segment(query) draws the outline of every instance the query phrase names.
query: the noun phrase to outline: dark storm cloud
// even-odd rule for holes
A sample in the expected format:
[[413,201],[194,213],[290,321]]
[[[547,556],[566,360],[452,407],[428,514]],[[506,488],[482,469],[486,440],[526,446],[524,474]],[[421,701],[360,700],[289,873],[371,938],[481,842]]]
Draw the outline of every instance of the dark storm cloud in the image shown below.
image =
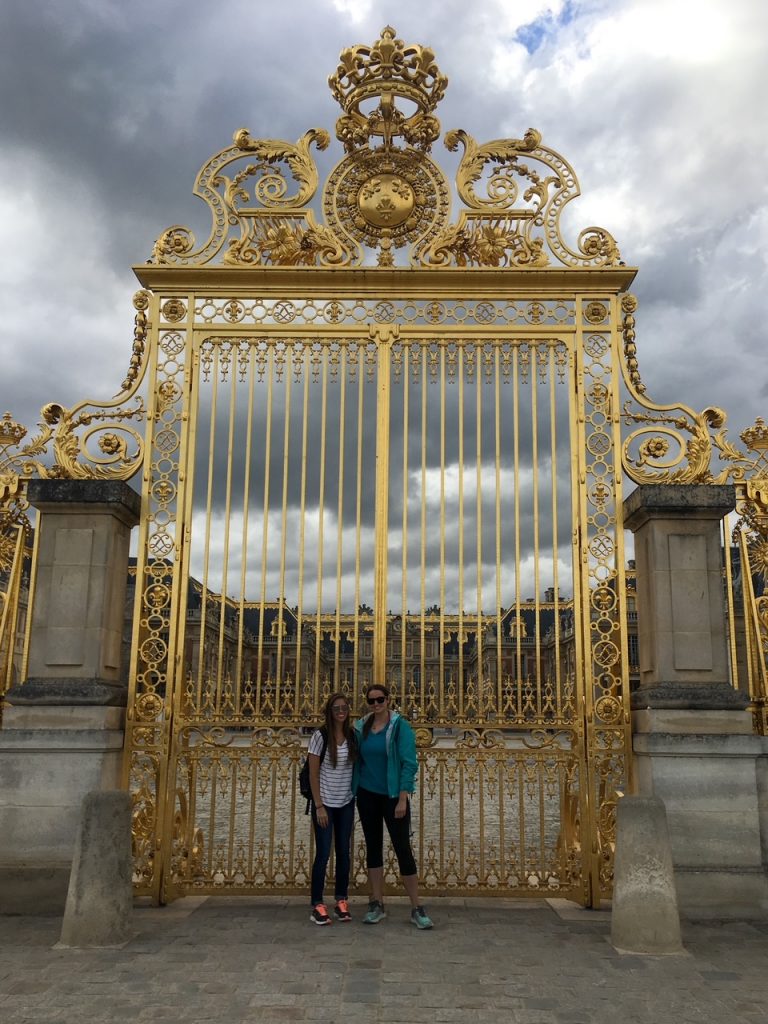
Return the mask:
[[[637,341],[642,374],[652,396],[663,402],[683,401],[697,409],[716,403],[731,411],[732,435],[766,410],[764,311],[768,233],[761,124],[767,71],[759,41],[765,36],[766,8],[762,3],[735,0],[721,29],[716,5],[705,3],[686,27],[684,3],[588,2],[565,4],[531,3],[524,12],[504,0],[431,0],[421,4],[303,0],[278,5],[227,0],[217,5],[73,0],[65,4],[8,3],[0,43],[0,137],[0,231],[2,235],[2,404],[31,426],[42,403],[111,396],[124,375],[130,353],[135,282],[129,267],[147,258],[154,240],[171,223],[189,224],[201,239],[209,230],[208,210],[190,193],[197,169],[244,125],[256,136],[296,140],[310,126],[333,128],[338,111],[325,84],[343,46],[374,39],[387,21],[405,38],[430,44],[451,82],[439,112],[444,129],[465,127],[481,142],[540,128],[546,143],[566,156],[580,178],[583,196],[570,204],[563,223],[572,244],[581,228],[594,223],[613,231],[629,264],[639,264]],[[326,442],[327,506],[336,502],[338,432],[331,428]],[[474,470],[473,391],[465,397],[467,481]],[[206,504],[207,451],[197,447],[195,512]],[[226,423],[221,421],[213,463],[216,494],[225,478]],[[288,514],[297,508],[297,424],[292,424]],[[354,472],[345,472],[343,501],[345,530],[356,499]],[[362,490],[363,521],[371,527],[372,475],[367,461]],[[282,461],[273,455],[270,507],[282,500]],[[428,467],[440,464],[434,437],[437,406],[429,404]],[[521,420],[521,472],[531,467],[530,421]],[[411,473],[420,467],[421,438],[412,424],[408,452]],[[558,476],[568,473],[568,431],[559,427]],[[437,144],[432,155],[452,174],[459,157]],[[274,452],[282,445],[282,398],[275,395]],[[401,423],[393,410],[393,473],[401,456]],[[242,479],[245,447],[242,434],[232,455],[235,479]],[[317,159],[323,176],[342,153],[336,143]],[[308,461],[307,494],[317,494],[319,458]],[[264,447],[253,441],[252,477],[263,474]],[[446,461],[455,466],[458,456],[455,425],[451,425]],[[483,558],[493,546],[491,523],[483,515]],[[310,445],[318,446],[317,405],[312,403]],[[253,438],[263,438],[264,405],[256,413]],[[373,402],[366,400],[365,433],[373,436]],[[523,551],[531,546],[530,525],[520,525]],[[345,452],[354,444],[354,423],[348,423]],[[468,537],[475,531],[472,508],[467,511]],[[516,40],[538,41],[531,53]],[[429,532],[430,558],[434,560],[435,533]]]

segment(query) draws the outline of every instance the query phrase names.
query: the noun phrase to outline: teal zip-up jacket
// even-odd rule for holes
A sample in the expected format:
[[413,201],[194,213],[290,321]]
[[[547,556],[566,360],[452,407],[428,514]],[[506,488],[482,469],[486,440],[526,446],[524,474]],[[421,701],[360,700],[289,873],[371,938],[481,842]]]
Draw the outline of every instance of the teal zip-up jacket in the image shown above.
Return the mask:
[[[387,787],[389,796],[395,798],[403,792],[414,793],[415,781],[418,765],[414,732],[408,721],[397,712],[392,711],[385,738],[387,753]],[[358,750],[362,751],[362,736],[364,723],[370,715],[356,722],[354,727],[357,736]],[[352,786],[353,793],[357,792],[359,781],[359,769],[360,757],[354,763]]]

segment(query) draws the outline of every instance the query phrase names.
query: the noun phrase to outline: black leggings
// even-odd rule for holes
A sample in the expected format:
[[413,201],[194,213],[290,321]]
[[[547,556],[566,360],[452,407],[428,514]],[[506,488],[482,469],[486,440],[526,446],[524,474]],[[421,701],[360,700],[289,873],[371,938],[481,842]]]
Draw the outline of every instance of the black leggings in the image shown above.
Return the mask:
[[366,861],[368,869],[383,868],[383,826],[386,825],[398,862],[401,875],[406,876],[416,875],[417,870],[410,843],[410,801],[404,817],[397,819],[394,814],[398,799],[359,788],[357,792],[357,806],[366,844]]

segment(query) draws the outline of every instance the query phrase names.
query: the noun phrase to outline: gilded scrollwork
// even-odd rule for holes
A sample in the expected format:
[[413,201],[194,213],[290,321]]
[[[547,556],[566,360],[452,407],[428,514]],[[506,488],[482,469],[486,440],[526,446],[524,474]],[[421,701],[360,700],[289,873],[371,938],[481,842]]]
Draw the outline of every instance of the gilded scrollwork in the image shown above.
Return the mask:
[[[318,184],[317,168],[310,154],[311,145],[322,151],[331,143],[329,133],[322,129],[310,129],[293,145],[281,140],[253,139],[247,129],[243,128],[234,133],[234,143],[238,150],[255,154],[261,162],[248,165],[230,180],[222,175],[218,176],[225,185],[225,202],[232,213],[238,215],[238,201],[249,202],[250,195],[241,185],[247,178],[258,176],[255,186],[255,197],[266,208],[283,207],[295,209],[305,206],[315,194]],[[286,164],[299,188],[295,194],[286,196],[287,184],[283,175],[274,165],[282,162]]]
[[315,266],[319,263],[328,266],[343,266],[349,263],[352,255],[349,249],[343,247],[335,233],[323,225],[317,224],[312,213],[308,212],[299,217],[261,217],[242,224],[244,231],[240,238],[230,240],[222,262],[232,266]]
[[[624,358],[622,370],[626,387],[631,397],[623,406],[622,415],[626,425],[641,424],[623,441],[622,460],[625,471],[636,483],[693,484],[736,484],[739,511],[752,505],[747,493],[768,493],[768,431],[761,417],[739,436],[748,450],[741,450],[727,438],[727,415],[720,407],[710,406],[698,413],[683,404],[666,405],[655,403],[648,398],[640,375],[635,340],[635,315],[637,300],[631,294],[622,297]],[[711,464],[716,451],[720,460],[729,464],[717,472]]]
[[136,312],[134,324],[134,338],[128,372],[120,388],[120,394],[133,388],[143,375],[145,367],[146,342],[149,325],[147,311],[150,301],[150,293],[142,289],[134,295],[133,302]]
[[146,368],[146,342],[149,325],[147,314],[151,296],[149,292],[141,290],[133,297],[136,313],[133,345],[128,373],[116,398],[100,404],[86,399],[69,409],[53,401],[42,408],[38,432],[24,444],[28,431],[7,412],[0,422],[0,517],[7,519],[26,490],[26,481],[35,476],[45,479],[100,479],[126,480],[135,474],[141,464],[144,448],[143,434],[127,421],[143,422],[145,414],[144,402],[136,393],[141,385]]
[[543,238],[528,238],[525,233],[514,229],[514,224],[502,218],[468,221],[463,214],[459,224],[451,225],[437,235],[425,250],[422,260],[430,266],[489,267],[539,267],[548,265],[548,258],[543,249]]
[[[524,199],[538,198],[538,209],[546,204],[548,185],[559,185],[558,176],[551,176],[543,181],[535,171],[517,163],[519,154],[533,152],[541,143],[541,134],[534,129],[529,129],[523,139],[499,139],[480,145],[463,128],[446,132],[444,143],[448,151],[454,151],[461,145],[464,151],[456,178],[458,194],[469,208],[480,210],[491,208],[497,211],[512,208],[518,200],[520,191],[515,175],[530,179],[530,194],[525,194]],[[487,185],[488,198],[477,197],[473,186],[481,179],[486,164],[496,164]]]
[[[86,401],[70,409],[56,403],[47,403],[42,410],[38,433],[26,444],[13,451],[5,446],[0,457],[2,500],[7,501],[19,493],[22,481],[36,475],[43,479],[129,479],[140,467],[143,450],[143,437],[139,431],[125,424],[127,420],[144,420],[144,402],[138,397],[135,405],[116,408],[112,405],[100,407]],[[43,461],[47,454],[50,461]]]
[[233,145],[214,155],[199,172],[193,192],[209,206],[213,222],[207,240],[198,247],[191,229],[176,224],[159,235],[150,262],[166,265],[204,265],[218,259],[230,266],[336,267],[363,264],[363,248],[376,251],[379,267],[395,266],[395,250],[410,244],[410,264],[434,267],[537,269],[556,261],[572,268],[617,266],[622,263],[616,240],[603,228],[587,227],[571,247],[560,234],[560,217],[567,203],[580,194],[577,177],[565,158],[542,144],[541,133],[530,127],[521,138],[496,139],[479,145],[464,129],[450,131],[444,136],[448,150],[464,149],[456,178],[457,193],[465,206],[454,225],[447,222],[449,190],[443,172],[427,156],[440,134],[440,123],[434,112],[449,83],[436,64],[434,51],[419,44],[407,44],[387,25],[374,43],[346,48],[328,85],[342,109],[335,133],[347,153],[326,181],[323,195],[324,225],[318,224],[307,207],[320,183],[310,148],[326,149],[331,137],[322,129],[310,129],[294,144],[279,140],[253,138],[245,127],[234,133]]
[[[613,266],[621,263],[618,245],[606,229],[594,227],[585,228],[578,237],[575,251],[561,237],[559,222],[565,204],[580,194],[576,176],[569,164],[558,154],[541,144],[541,133],[530,128],[521,139],[498,139],[479,145],[464,129],[446,132],[445,145],[452,152],[462,147],[463,153],[456,177],[457,192],[468,209],[461,212],[458,221],[438,232],[420,254],[422,262],[430,266],[536,268],[549,265],[551,254],[567,266]],[[475,186],[482,181],[485,195],[478,194]]]
[[[339,242],[328,229],[316,224],[310,211],[304,210],[318,188],[318,172],[310,151],[312,147],[323,150],[329,145],[330,136],[324,129],[310,129],[294,144],[281,140],[253,138],[245,127],[234,133],[233,145],[214,155],[199,172],[193,192],[205,201],[211,211],[212,225],[208,239],[198,248],[192,230],[176,224],[161,234],[153,248],[151,262],[166,265],[202,265],[211,262],[223,251],[223,263],[231,265],[253,266],[268,263],[275,265],[341,265],[348,258]],[[232,227],[239,227],[239,237],[231,234]],[[297,187],[290,189],[288,175]]]

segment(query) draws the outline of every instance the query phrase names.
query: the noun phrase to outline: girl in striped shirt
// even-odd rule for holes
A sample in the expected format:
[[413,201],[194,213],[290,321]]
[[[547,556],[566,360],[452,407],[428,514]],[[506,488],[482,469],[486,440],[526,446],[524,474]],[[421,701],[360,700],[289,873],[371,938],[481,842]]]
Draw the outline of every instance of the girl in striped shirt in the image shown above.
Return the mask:
[[346,695],[338,692],[330,697],[324,708],[325,725],[311,735],[308,750],[309,772],[312,795],[312,816],[315,838],[315,855],[311,879],[311,921],[318,925],[331,925],[331,918],[322,897],[327,866],[333,840],[335,849],[335,902],[334,915],[337,921],[351,921],[348,903],[348,889],[350,870],[350,849],[354,815],[354,798],[352,792],[352,773],[357,750],[356,740],[350,721],[350,708]]

